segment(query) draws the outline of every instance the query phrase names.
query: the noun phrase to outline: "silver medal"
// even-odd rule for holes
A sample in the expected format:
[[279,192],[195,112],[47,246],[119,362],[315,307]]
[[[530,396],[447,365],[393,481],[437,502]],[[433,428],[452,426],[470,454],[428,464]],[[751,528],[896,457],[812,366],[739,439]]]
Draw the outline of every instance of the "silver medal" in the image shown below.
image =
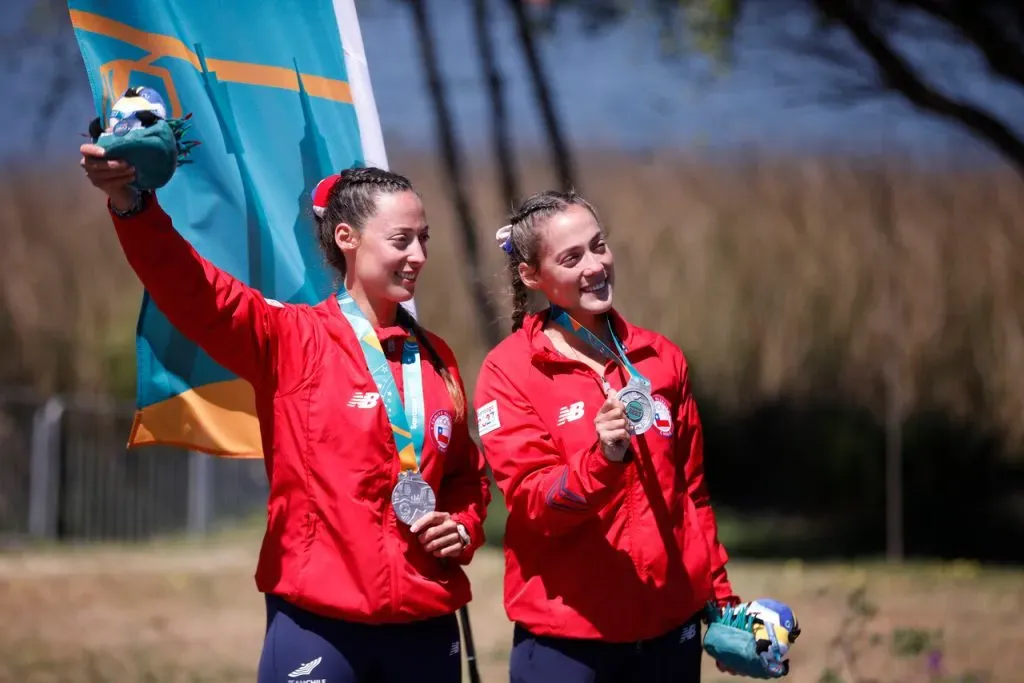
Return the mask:
[[399,479],[392,492],[391,501],[397,518],[407,525],[411,525],[422,516],[435,510],[436,502],[435,493],[419,472],[404,471],[399,474]]
[[636,435],[641,435],[651,428],[654,422],[654,408],[652,396],[645,388],[631,382],[616,394],[617,400],[624,404],[627,421],[627,430]]

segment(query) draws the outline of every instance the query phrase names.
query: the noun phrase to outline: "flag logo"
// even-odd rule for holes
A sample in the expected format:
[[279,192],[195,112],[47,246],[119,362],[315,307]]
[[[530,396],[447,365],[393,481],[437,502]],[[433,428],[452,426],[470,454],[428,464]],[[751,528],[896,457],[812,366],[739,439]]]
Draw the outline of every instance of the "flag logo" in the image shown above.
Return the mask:
[[673,428],[671,409],[667,401],[660,396],[654,396],[654,425],[658,432],[664,436],[668,437],[672,436]]
[[432,415],[430,423],[430,432],[436,446],[440,451],[445,452],[448,448],[452,436],[453,422],[451,414],[445,410],[439,410]]

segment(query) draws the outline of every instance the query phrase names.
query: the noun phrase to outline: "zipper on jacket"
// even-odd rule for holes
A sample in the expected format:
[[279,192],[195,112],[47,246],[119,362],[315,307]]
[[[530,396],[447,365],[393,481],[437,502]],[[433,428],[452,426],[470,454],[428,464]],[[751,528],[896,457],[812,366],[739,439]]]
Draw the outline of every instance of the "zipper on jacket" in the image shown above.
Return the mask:
[[[397,526],[398,521],[388,498],[385,502],[382,517],[382,533],[389,566],[391,591],[390,598],[392,614],[397,616],[400,609],[400,573],[396,546],[397,540],[395,536],[398,532]],[[397,472],[392,472],[392,481],[397,476]]]
[[395,545],[394,530],[388,528],[390,515],[386,510],[383,517],[384,521],[384,527],[382,530],[385,537],[385,542],[389,563],[389,568],[391,576],[391,607],[393,615],[398,615],[400,607],[400,573],[397,558]]
[[[642,559],[639,555],[641,546],[637,545],[634,533],[634,519],[635,515],[634,498],[637,476],[634,467],[627,467],[624,491],[624,502],[626,518],[624,525],[624,534],[628,539],[630,547],[630,556],[637,570],[642,571]],[[605,396],[612,388],[604,374],[599,375],[591,368],[580,363],[584,368],[584,372],[592,377],[598,384]],[[633,459],[637,458],[638,454],[634,452]],[[634,447],[631,442],[630,448]]]
[[[635,513],[634,504],[634,487],[636,475],[633,467],[628,467],[626,473],[626,483],[625,487],[626,505],[626,511],[625,532],[629,539],[630,549],[630,554],[638,572],[642,572],[642,559],[640,556],[642,546],[636,543],[634,531],[635,527],[634,522]],[[639,457],[634,453],[634,459]]]
[[[624,502],[626,518],[624,525],[624,535],[628,538],[630,549],[630,556],[638,572],[643,572],[643,559],[641,555],[642,545],[636,543],[634,518],[635,520],[635,504],[634,499],[638,478],[634,468],[640,466],[635,462],[633,467],[627,466],[624,490]],[[588,367],[587,369],[598,381],[606,395],[611,389],[611,384],[604,375],[599,377]],[[633,456],[634,461],[639,457],[635,448]],[[621,374],[621,366],[617,366]],[[631,437],[630,442],[636,437]],[[634,448],[631,442],[630,448]]]

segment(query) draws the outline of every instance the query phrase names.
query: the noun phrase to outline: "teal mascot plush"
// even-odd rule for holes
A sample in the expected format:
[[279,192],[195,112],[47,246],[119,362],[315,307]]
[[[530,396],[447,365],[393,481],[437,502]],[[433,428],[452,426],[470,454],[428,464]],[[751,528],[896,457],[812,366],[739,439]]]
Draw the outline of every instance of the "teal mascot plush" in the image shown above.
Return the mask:
[[89,135],[95,144],[105,149],[107,158],[127,161],[136,171],[135,187],[140,190],[154,190],[168,183],[179,165],[190,163],[187,156],[199,142],[182,140],[189,127],[189,115],[179,119],[168,119],[165,105],[158,91],[147,87],[133,87],[127,89],[120,99],[114,104],[105,126],[98,117],[89,124]]
[[800,627],[794,613],[786,604],[770,599],[759,599],[751,602],[729,607],[720,608],[712,603],[708,605],[706,612],[708,627],[704,639],[704,650],[722,666],[738,674],[758,679],[769,679],[780,678],[789,674],[789,657],[790,649],[800,633]]

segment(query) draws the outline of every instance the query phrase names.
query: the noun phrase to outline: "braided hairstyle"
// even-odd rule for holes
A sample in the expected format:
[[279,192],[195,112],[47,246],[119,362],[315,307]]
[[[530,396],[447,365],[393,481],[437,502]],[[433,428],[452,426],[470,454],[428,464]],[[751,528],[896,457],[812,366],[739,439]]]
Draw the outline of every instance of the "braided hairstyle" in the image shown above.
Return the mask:
[[498,232],[501,245],[507,255],[507,265],[511,280],[513,304],[512,319],[512,332],[520,329],[528,312],[529,292],[519,273],[519,265],[523,263],[536,268],[539,263],[540,237],[538,228],[548,219],[574,206],[585,207],[600,225],[600,221],[596,208],[587,200],[573,190],[565,191],[544,191],[533,194],[521,203],[510,215],[510,224]]
[[[416,191],[406,176],[375,167],[359,167],[346,169],[321,181],[314,191],[314,218],[320,249],[325,260],[338,274],[341,281],[345,280],[347,265],[343,253],[335,240],[335,227],[344,222],[360,233],[369,219],[377,214],[379,199],[382,195]],[[450,371],[424,330],[404,307],[398,306],[396,323],[412,332],[420,346],[425,350],[434,369],[443,380],[454,407],[456,421],[465,419],[467,402],[463,389]]]

